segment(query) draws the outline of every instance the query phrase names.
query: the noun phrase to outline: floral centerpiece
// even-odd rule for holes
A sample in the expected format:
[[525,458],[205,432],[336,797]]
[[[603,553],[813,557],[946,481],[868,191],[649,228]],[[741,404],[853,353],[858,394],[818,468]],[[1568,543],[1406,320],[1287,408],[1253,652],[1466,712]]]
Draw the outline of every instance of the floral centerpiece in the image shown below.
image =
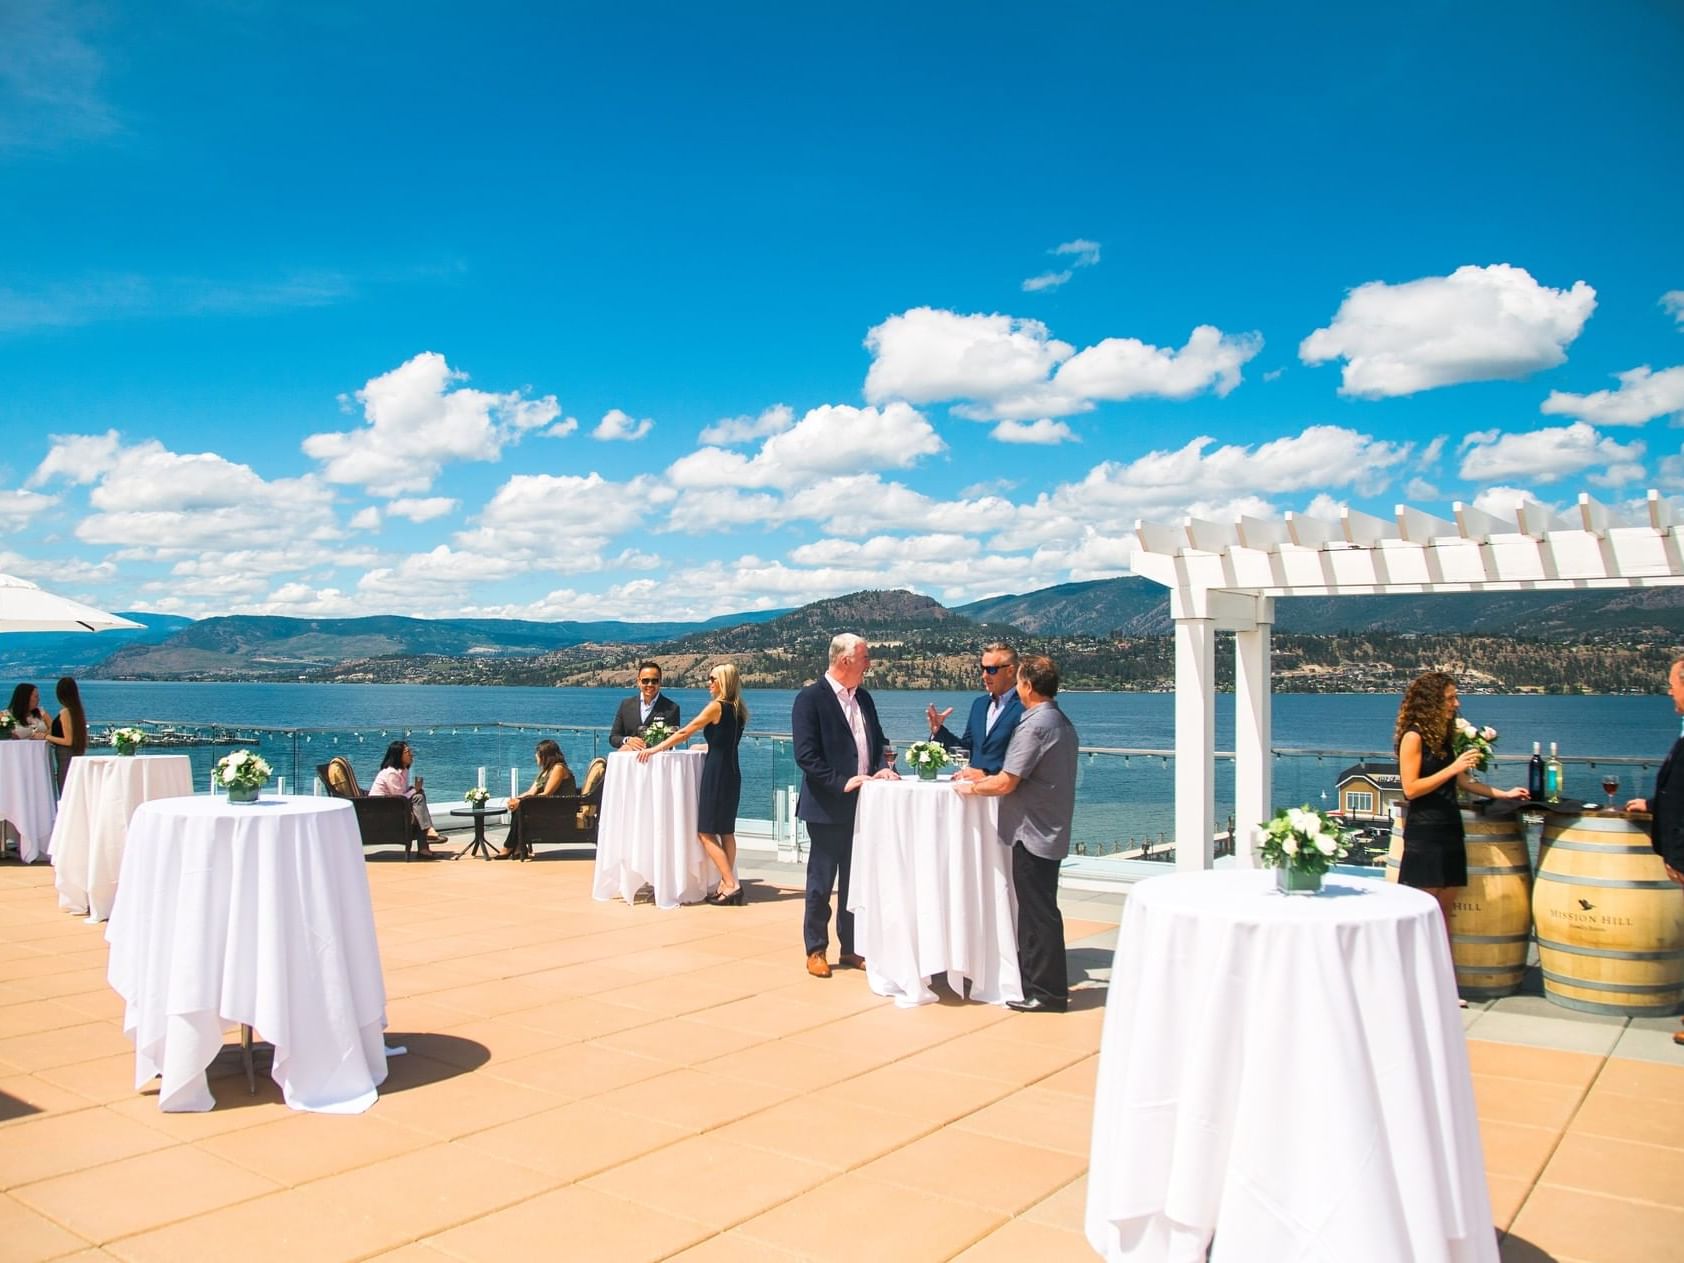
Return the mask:
[[270,765],[258,755],[241,749],[216,762],[213,775],[216,783],[227,790],[229,802],[256,802],[261,789],[270,779],[272,772]]
[[481,785],[467,789],[462,799],[474,808],[483,808],[490,798],[490,791]]
[[657,719],[652,721],[643,729],[642,738],[646,747],[653,747],[673,736],[675,730],[670,727],[663,721]]
[[930,780],[935,778],[940,769],[948,765],[952,761],[945,747],[939,742],[931,740],[915,741],[907,746],[904,753],[907,764],[916,772],[920,779]]
[[9,709],[0,709],[0,741],[13,738],[16,721]]
[[124,727],[113,730],[110,737],[111,744],[117,751],[119,755],[132,756],[147,739],[147,734],[141,729],[130,727]]
[[1347,855],[1349,834],[1329,816],[1306,806],[1282,809],[1256,831],[1257,858],[1263,866],[1277,869],[1277,886],[1284,893],[1314,893],[1320,890],[1323,876],[1333,863]]
[[1458,756],[1470,749],[1479,752],[1479,761],[1473,766],[1484,771],[1494,753],[1494,745],[1499,735],[1497,730],[1491,726],[1480,727],[1459,716],[1455,719],[1451,740],[1453,754]]

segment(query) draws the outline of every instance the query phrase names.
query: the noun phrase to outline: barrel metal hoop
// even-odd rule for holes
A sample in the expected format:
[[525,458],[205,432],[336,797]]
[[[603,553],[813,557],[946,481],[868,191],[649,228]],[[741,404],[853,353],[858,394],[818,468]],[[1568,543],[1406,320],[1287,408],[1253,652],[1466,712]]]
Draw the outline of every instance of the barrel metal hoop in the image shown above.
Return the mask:
[[1562,884],[1612,889],[1649,890],[1676,890],[1675,883],[1669,880],[1625,880],[1576,875],[1560,875],[1541,869],[1536,879]]
[[1621,845],[1610,843],[1587,843],[1564,839],[1553,839],[1543,842],[1544,849],[1560,849],[1565,851],[1588,852],[1607,854],[1654,854],[1652,845]]
[[1541,950],[1547,949],[1575,955],[1608,959],[1639,961],[1667,961],[1677,959],[1679,955],[1678,950],[1642,951],[1601,948],[1565,944],[1539,937],[1537,941]]
[[1451,934],[1453,942],[1468,944],[1504,944],[1529,942],[1532,934],[1528,933],[1504,935],[1479,935],[1456,933]]
[[1468,876],[1483,875],[1511,876],[1516,875],[1528,875],[1532,872],[1529,866],[1511,866],[1507,867],[1467,867]]
[[1562,986],[1595,991],[1646,994],[1678,993],[1684,990],[1684,982],[1655,984],[1618,983],[1576,979],[1559,975],[1547,970],[1542,970],[1544,979]]
[[1523,972],[1524,966],[1519,964],[1488,966],[1476,966],[1457,963],[1454,968],[1457,974],[1501,974],[1508,975]]

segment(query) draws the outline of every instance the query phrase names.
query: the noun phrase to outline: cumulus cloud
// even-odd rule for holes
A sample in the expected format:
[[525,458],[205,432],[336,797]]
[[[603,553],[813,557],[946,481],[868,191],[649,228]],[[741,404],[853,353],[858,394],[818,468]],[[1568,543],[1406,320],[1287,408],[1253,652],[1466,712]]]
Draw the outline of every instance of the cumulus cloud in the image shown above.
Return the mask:
[[993,428],[992,436],[999,441],[1012,444],[1051,445],[1072,441],[1080,441],[1066,423],[1048,418],[1042,418],[1032,422],[1012,421],[1001,421]]
[[360,531],[371,531],[379,529],[382,520],[382,516],[379,509],[373,506],[368,506],[354,514],[350,519],[348,525],[350,529]]
[[1616,390],[1604,390],[1582,395],[1553,390],[1539,408],[1545,414],[1577,417],[1597,425],[1641,425],[1657,417],[1672,414],[1684,415],[1684,365],[1654,372],[1645,365],[1615,375],[1620,384]]
[[58,497],[23,489],[0,492],[0,533],[21,529],[58,502]]
[[769,437],[789,429],[794,423],[793,409],[781,403],[764,410],[757,416],[742,416],[721,419],[700,431],[699,442],[705,445],[731,446]]
[[1493,482],[1522,477],[1543,484],[1599,467],[1602,475],[1592,480],[1606,483],[1611,477],[1623,482],[1642,475],[1640,461],[1645,449],[1641,441],[1623,445],[1599,434],[1592,426],[1580,421],[1567,426],[1517,434],[1480,435],[1477,441],[1466,446],[1458,474],[1469,482]]
[[809,410],[799,423],[768,438],[753,458],[717,447],[704,447],[674,462],[665,476],[676,487],[792,488],[830,475],[910,467],[923,457],[944,451],[947,447],[921,413],[906,404],[896,402],[881,408],[825,405]]
[[48,452],[27,481],[26,486],[35,487],[56,479],[75,485],[88,485],[96,481],[115,464],[121,445],[121,435],[113,428],[100,435],[52,435]]
[[579,428],[579,422],[575,417],[569,416],[540,431],[541,437],[563,438],[575,433]]
[[363,409],[366,426],[357,430],[314,434],[303,440],[304,453],[323,463],[323,477],[331,483],[360,484],[374,494],[392,495],[427,491],[447,463],[455,461],[496,461],[506,445],[517,442],[523,434],[552,424],[561,412],[554,396],[528,400],[520,392],[492,393],[459,386],[468,375],[450,369],[443,355],[428,351],[373,379],[353,396]]
[[592,432],[592,437],[600,441],[637,441],[646,436],[653,428],[653,420],[646,418],[638,420],[617,408],[606,413]]
[[404,518],[416,523],[420,523],[446,516],[455,510],[459,503],[456,499],[444,497],[408,498],[393,500],[384,507],[388,516]]
[[1181,349],[1158,348],[1133,338],[1108,338],[1078,353],[1072,345],[1053,338],[1044,323],[1001,315],[965,315],[929,308],[915,308],[890,318],[868,332],[866,345],[873,355],[864,390],[868,401],[904,400],[913,403],[963,401],[953,411],[974,420],[1027,420],[1089,411],[1097,401],[1121,401],[1141,397],[1184,399],[1207,390],[1225,396],[1239,383],[1241,367],[1261,350],[1262,340],[1258,334],[1228,335],[1211,326],[1198,326]]
[[1523,268],[1501,264],[1460,267],[1448,277],[1429,277],[1394,285],[1375,280],[1350,291],[1328,327],[1315,330],[1299,345],[1300,358],[1306,365],[1344,359],[1341,394],[1369,398],[1400,396],[1461,382],[1519,378],[1564,362],[1566,348],[1577,336],[1597,305],[1594,288],[1580,280],[1565,292],[1541,285]]
[[1662,308],[1675,319],[1681,329],[1684,329],[1684,290],[1673,290],[1663,295],[1660,301]]
[[453,540],[458,549],[473,555],[492,555],[535,568],[567,573],[598,568],[605,535],[624,530],[637,531],[677,497],[673,489],[654,477],[641,476],[622,483],[608,480],[593,472],[587,475],[522,474],[511,477],[498,488],[470,528],[457,532]]
[[1543,508],[1553,514],[1559,511],[1555,504],[1542,502],[1528,489],[1506,486],[1492,486],[1481,491],[1472,502],[1474,508],[1491,515],[1510,521],[1518,521],[1518,510],[1523,506],[1535,506]]

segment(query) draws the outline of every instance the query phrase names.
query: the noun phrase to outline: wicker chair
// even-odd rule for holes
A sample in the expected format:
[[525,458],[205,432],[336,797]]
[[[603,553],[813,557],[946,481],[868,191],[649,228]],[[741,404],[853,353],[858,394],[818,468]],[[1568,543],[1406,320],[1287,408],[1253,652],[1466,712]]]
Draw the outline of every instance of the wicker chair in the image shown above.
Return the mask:
[[596,844],[606,758],[596,757],[589,766],[579,793],[524,799],[518,809],[523,817],[521,824],[521,859],[529,858],[534,844]]
[[393,845],[402,846],[405,861],[409,862],[418,831],[408,799],[398,797],[370,797],[364,794],[348,761],[341,755],[317,767],[318,776],[330,796],[351,800],[364,847]]

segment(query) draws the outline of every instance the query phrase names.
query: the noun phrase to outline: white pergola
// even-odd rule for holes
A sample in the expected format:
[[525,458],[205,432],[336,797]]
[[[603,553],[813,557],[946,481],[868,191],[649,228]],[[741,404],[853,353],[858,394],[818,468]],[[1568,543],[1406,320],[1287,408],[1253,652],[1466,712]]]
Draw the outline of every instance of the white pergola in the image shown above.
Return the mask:
[[1272,811],[1270,637],[1276,597],[1611,589],[1684,584],[1684,550],[1669,502],[1650,489],[1645,520],[1636,520],[1581,493],[1575,515],[1560,517],[1527,503],[1511,521],[1456,502],[1453,522],[1401,504],[1390,521],[1345,508],[1336,521],[1285,513],[1279,520],[1243,516],[1228,524],[1188,517],[1173,526],[1137,521],[1134,572],[1169,587],[1175,639],[1175,838],[1179,869],[1211,867],[1215,821],[1215,637],[1218,630],[1235,633],[1235,858],[1243,867],[1253,864],[1248,830]]

